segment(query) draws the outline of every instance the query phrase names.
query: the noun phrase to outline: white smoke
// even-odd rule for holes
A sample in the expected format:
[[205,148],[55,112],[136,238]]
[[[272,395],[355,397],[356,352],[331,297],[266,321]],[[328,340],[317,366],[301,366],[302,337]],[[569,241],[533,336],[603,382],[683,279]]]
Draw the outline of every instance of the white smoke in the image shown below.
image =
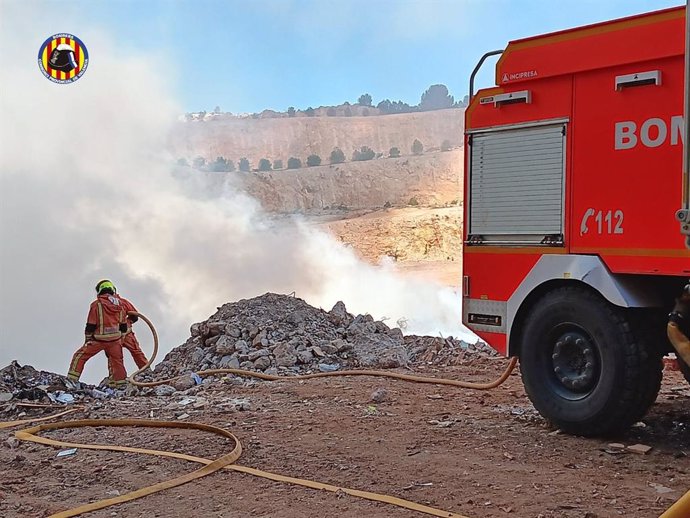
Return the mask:
[[[147,57],[113,54],[114,41],[89,28],[77,34],[87,46],[92,60],[85,75],[74,84],[57,85],[45,79],[36,66],[37,49],[46,37],[59,30],[19,11],[11,13],[3,3],[2,45],[11,59],[2,71],[3,92],[0,98],[0,280],[0,367],[13,359],[55,372],[66,372],[71,354],[80,344],[88,305],[94,297],[94,285],[100,278],[112,278],[119,291],[155,322],[161,337],[162,354],[186,340],[190,323],[208,318],[221,303],[271,292],[296,294],[313,304],[327,309],[341,299],[351,312],[370,312],[375,318],[408,319],[408,332],[472,337],[460,324],[460,298],[447,288],[397,277],[390,266],[375,267],[360,262],[352,252],[327,235],[298,223],[269,223],[255,199],[229,188],[220,196],[207,196],[202,179],[174,177],[173,157],[166,152],[166,136],[180,111],[160,73],[166,65]],[[89,362],[84,379],[97,382],[106,372],[103,358]],[[139,332],[145,350],[150,337]]]

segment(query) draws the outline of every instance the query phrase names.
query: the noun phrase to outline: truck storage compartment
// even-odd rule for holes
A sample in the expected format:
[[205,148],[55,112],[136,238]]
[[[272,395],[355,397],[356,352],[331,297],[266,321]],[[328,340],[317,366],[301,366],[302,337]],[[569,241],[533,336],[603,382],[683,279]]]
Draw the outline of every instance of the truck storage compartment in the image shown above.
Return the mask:
[[563,223],[565,156],[565,122],[553,124],[507,129],[496,129],[479,131],[471,135],[469,207],[469,231],[468,242],[472,244],[560,244],[563,240]]

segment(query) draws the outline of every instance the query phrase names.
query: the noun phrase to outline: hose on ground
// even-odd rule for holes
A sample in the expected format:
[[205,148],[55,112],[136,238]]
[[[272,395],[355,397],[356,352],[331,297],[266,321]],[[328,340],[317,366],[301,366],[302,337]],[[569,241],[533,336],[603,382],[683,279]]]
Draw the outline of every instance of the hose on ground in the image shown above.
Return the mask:
[[[194,373],[201,377],[229,374],[246,377],[251,377],[271,381],[285,380],[296,381],[325,377],[360,376],[368,376],[393,378],[411,382],[451,386],[479,390],[489,390],[497,387],[507,380],[517,364],[518,358],[514,357],[510,361],[507,367],[500,377],[491,382],[483,383],[468,382],[457,380],[418,376],[379,370],[347,370],[331,372],[323,372],[293,376],[280,376],[239,369],[214,369],[199,371]],[[145,316],[139,313],[131,312],[130,315],[136,315],[147,324],[153,336],[153,352],[147,363],[127,378],[128,382],[137,387],[153,387],[170,383],[186,375],[181,375],[177,377],[150,382],[137,381],[135,377],[147,369],[153,362],[157,355],[159,346],[157,333],[151,321]]]
[[[183,475],[115,497],[87,504],[52,515],[52,518],[67,518],[130,501],[201,478],[222,469],[228,469],[281,482],[338,493],[343,493],[357,497],[388,504],[438,517],[455,518],[468,518],[462,515],[391,496],[281,475],[235,464],[242,451],[241,443],[229,430],[194,422],[162,421],[135,419],[87,419],[43,424],[17,431],[15,435],[17,439],[51,446],[137,453],[175,458],[204,464],[204,467]],[[43,437],[37,434],[44,431],[94,426],[196,429],[231,439],[236,444],[232,451],[214,460],[167,451],[111,445],[73,443]],[[517,362],[517,358],[513,358],[506,369],[497,380],[486,383],[477,383],[446,379],[424,377],[377,370],[350,370],[292,376],[278,376],[238,369],[215,369],[196,372],[200,377],[224,374],[230,374],[272,381],[281,380],[296,381],[317,378],[339,376],[373,376],[393,378],[411,382],[445,385],[471,389],[486,390],[499,386],[509,377]],[[140,382],[134,378],[148,368],[156,358],[159,346],[157,332],[151,321],[143,314],[131,312],[147,324],[153,336],[153,351],[147,363],[126,379],[133,385],[140,387],[152,387],[169,383],[183,376],[152,382]],[[75,408],[54,415],[41,418],[0,423],[0,429],[33,422],[41,422],[63,416],[82,409]]]
[[[48,518],[68,518],[130,501],[190,482],[213,473],[221,469],[228,469],[272,480],[335,493],[342,493],[369,500],[393,505],[437,517],[454,518],[468,518],[468,517],[395,497],[281,475],[235,464],[242,451],[241,443],[232,433],[224,429],[199,423],[189,422],[130,419],[103,419],[93,420],[87,419],[39,425],[15,432],[16,439],[52,446],[137,453],[173,458],[205,464],[202,468],[168,480],[121,495],[87,504],[65,511],[53,514]],[[53,430],[96,426],[127,427],[143,427],[193,429],[212,433],[232,440],[236,444],[231,451],[214,460],[174,452],[112,445],[84,444],[56,440],[36,435],[40,432]]]

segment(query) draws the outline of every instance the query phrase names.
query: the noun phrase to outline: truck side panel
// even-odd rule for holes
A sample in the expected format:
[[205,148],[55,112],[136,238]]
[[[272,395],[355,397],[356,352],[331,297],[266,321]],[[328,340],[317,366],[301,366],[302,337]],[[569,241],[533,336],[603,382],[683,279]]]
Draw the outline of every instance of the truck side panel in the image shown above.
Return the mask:
[[[571,253],[599,254],[613,273],[653,273],[677,275],[684,271],[690,271],[690,252],[685,248],[679,235],[675,212],[682,202],[679,172],[682,168],[682,119],[683,61],[681,56],[579,73],[574,76],[574,112],[572,128],[573,147],[571,184],[572,208],[570,220]],[[658,73],[660,84],[634,84],[615,88],[616,78],[650,71]]]

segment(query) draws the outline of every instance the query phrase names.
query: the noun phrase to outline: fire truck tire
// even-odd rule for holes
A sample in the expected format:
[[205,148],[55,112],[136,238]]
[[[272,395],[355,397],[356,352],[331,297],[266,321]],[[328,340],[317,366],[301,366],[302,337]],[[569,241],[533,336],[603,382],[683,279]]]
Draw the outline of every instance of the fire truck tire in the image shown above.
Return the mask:
[[624,311],[610,304],[597,294],[584,288],[569,286],[557,289],[543,296],[533,307],[525,321],[520,352],[520,361],[523,381],[527,394],[537,410],[560,429],[568,433],[585,436],[611,435],[622,431],[641,418],[655,399],[661,379],[660,362],[650,360],[642,338],[636,335]]

